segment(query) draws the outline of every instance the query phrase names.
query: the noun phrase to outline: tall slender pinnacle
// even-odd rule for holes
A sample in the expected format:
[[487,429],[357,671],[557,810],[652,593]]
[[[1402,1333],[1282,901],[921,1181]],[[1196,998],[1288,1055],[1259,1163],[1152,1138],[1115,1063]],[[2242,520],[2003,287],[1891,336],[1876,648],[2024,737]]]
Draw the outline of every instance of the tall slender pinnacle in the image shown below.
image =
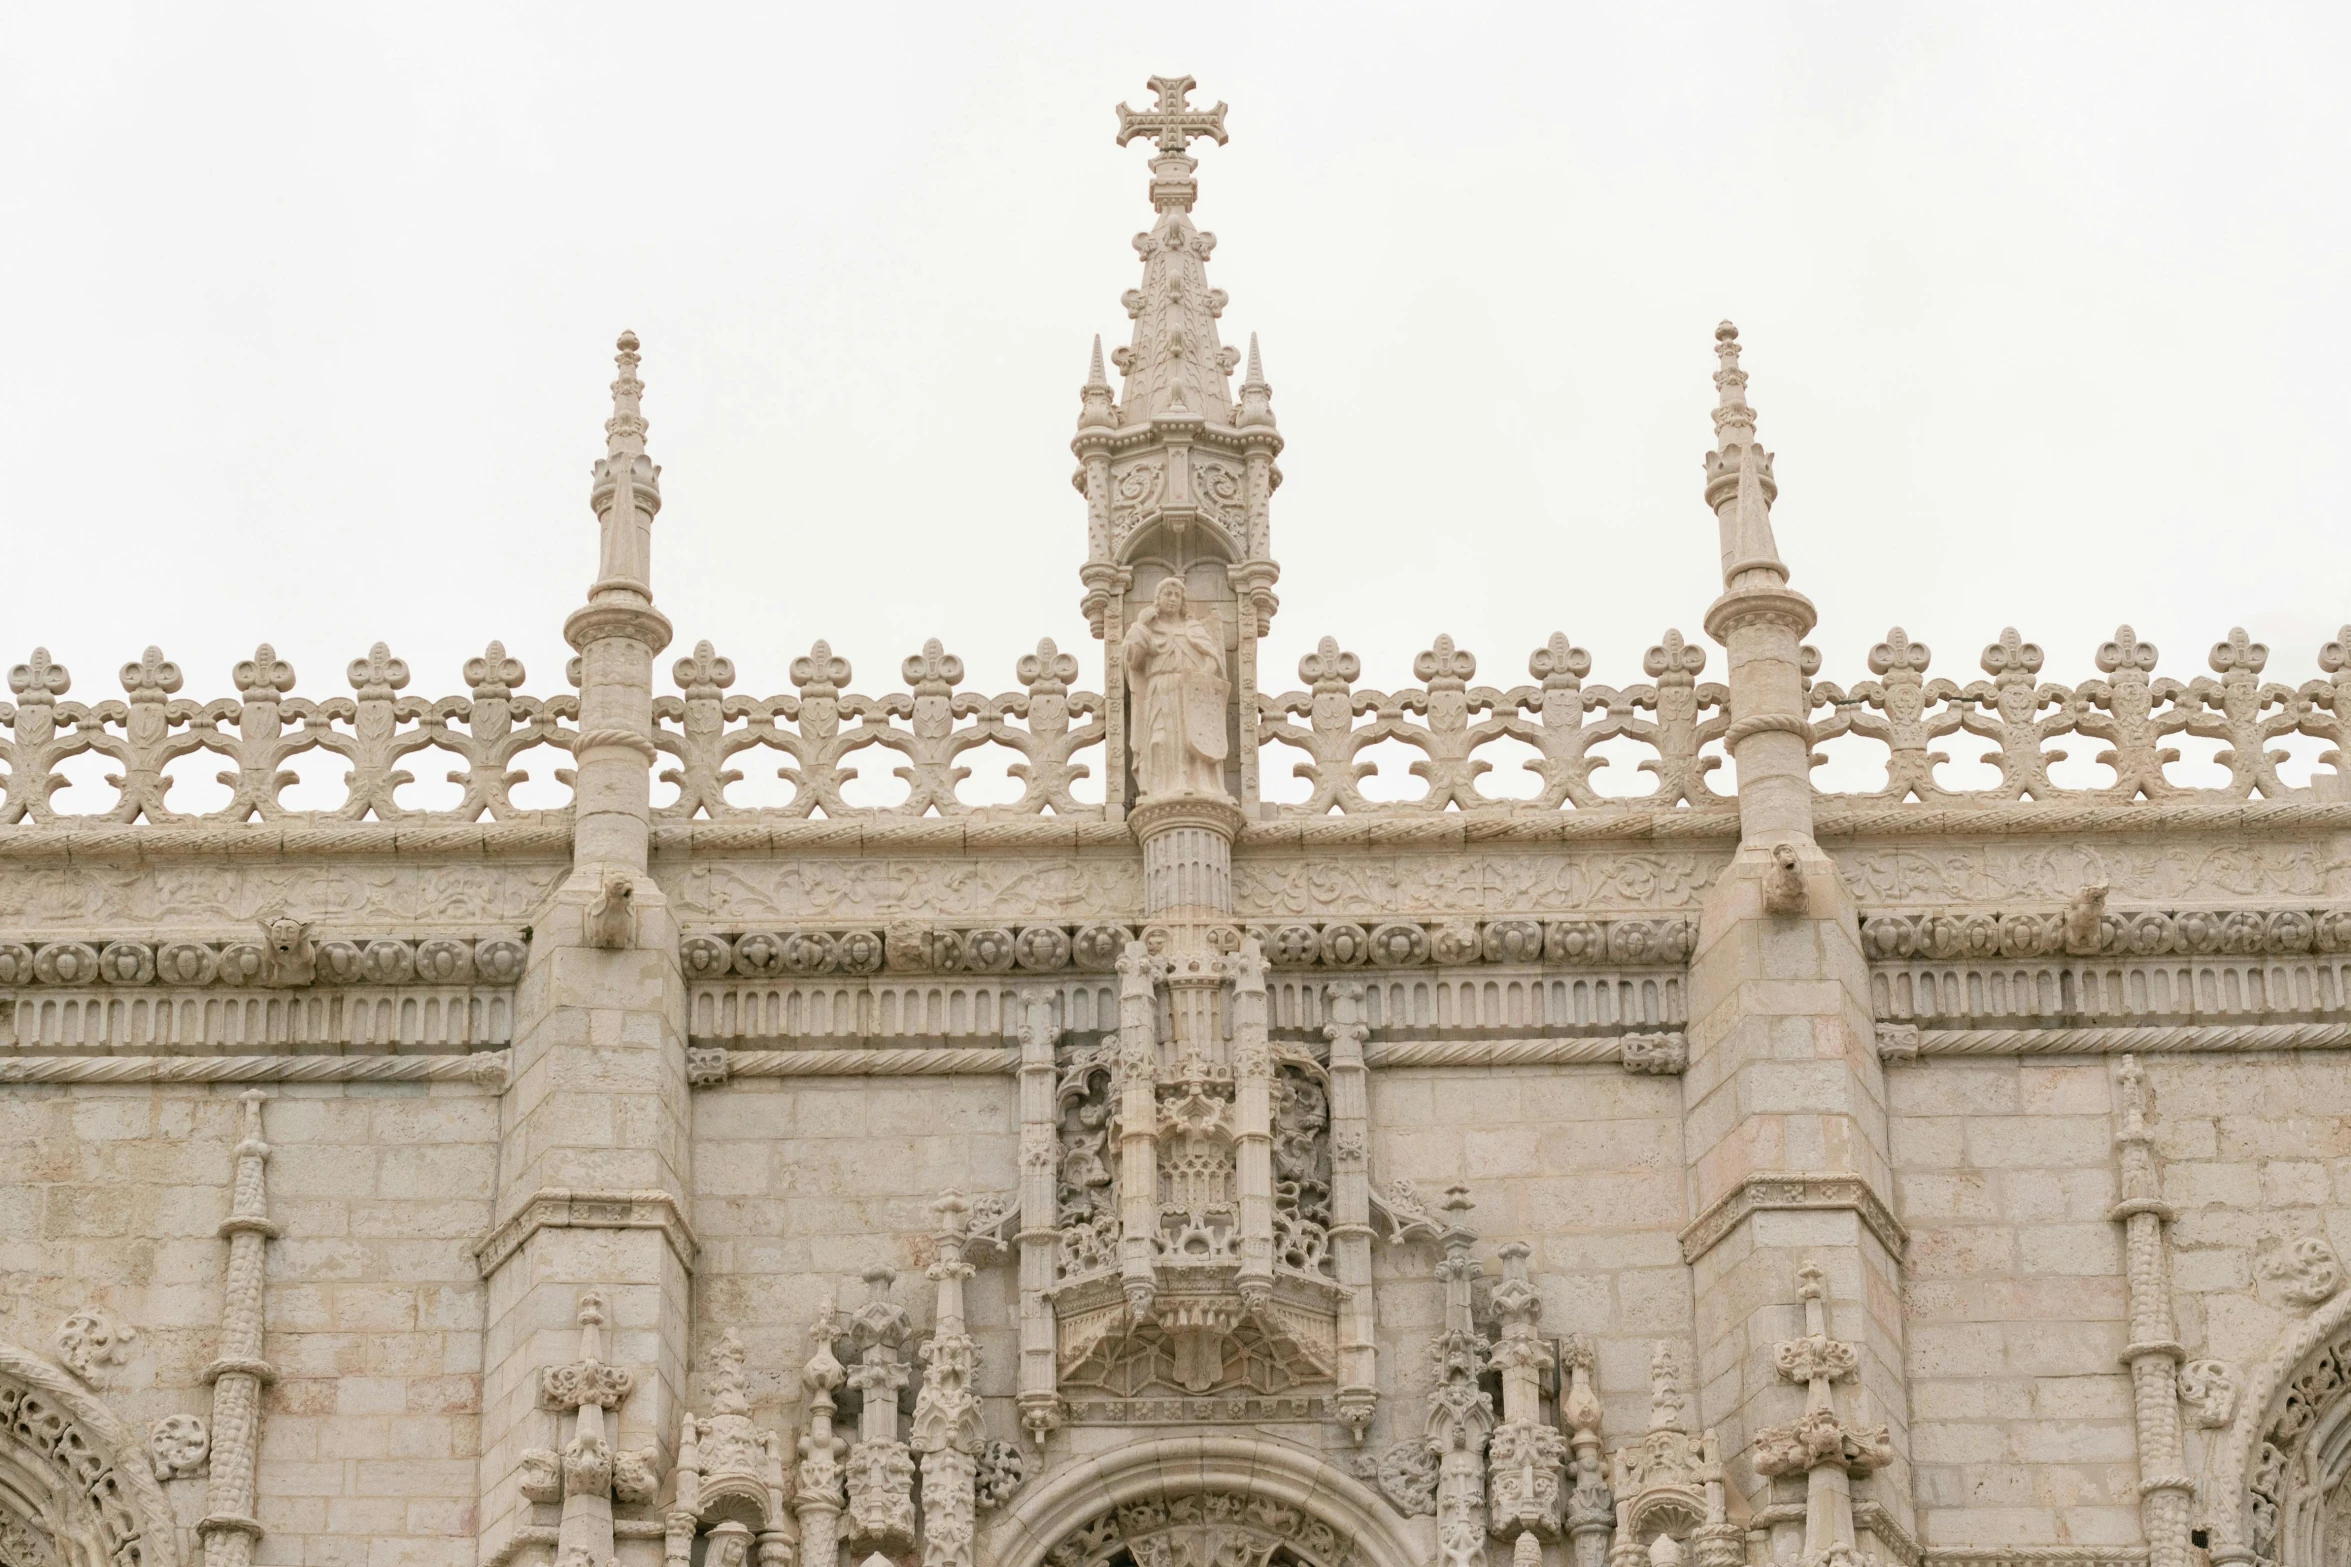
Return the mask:
[[574,849],[576,871],[598,866],[641,872],[648,856],[649,766],[658,756],[651,737],[651,660],[671,639],[670,622],[652,605],[651,552],[653,521],[661,506],[660,470],[646,454],[638,337],[624,330],[616,341],[613,412],[606,422],[607,453],[593,465],[590,502],[599,524],[599,567],[584,604],[566,620],[565,637],[579,652],[580,722]]
[[1276,422],[1270,403],[1272,389],[1264,376],[1257,336],[1253,331],[1250,336],[1245,375],[1240,391],[1240,406],[1236,424],[1245,427],[1272,427]]
[[1755,411],[1746,400],[1747,375],[1741,367],[1737,327],[1726,319],[1715,332],[1720,367],[1713,377],[1719,395],[1713,415],[1718,445],[1705,457],[1707,502],[1719,519],[1724,587],[1785,584],[1789,574],[1777,551],[1769,513],[1777,492],[1772,473],[1772,455],[1757,442]]
[[1081,389],[1082,407],[1079,423],[1081,430],[1089,428],[1115,428],[1118,423],[1113,390],[1107,379],[1101,338],[1099,334],[1094,337],[1087,379]]
[[649,426],[642,412],[643,383],[637,375],[639,341],[633,332],[623,330],[616,342],[617,377],[611,385],[614,412],[606,422],[607,455],[594,466],[591,504],[600,521],[601,543],[598,579],[589,592],[593,600],[610,590],[633,591],[650,603],[650,529],[660,508],[659,467],[649,461],[645,439]]
[[1733,718],[1723,740],[1737,767],[1743,839],[1751,846],[1778,853],[1812,837],[1809,706],[1801,639],[1817,620],[1812,603],[1788,585],[1789,573],[1777,550],[1770,514],[1776,492],[1771,455],[1757,441],[1755,411],[1746,399],[1737,327],[1727,320],[1716,328],[1716,447],[1705,456],[1705,499],[1718,518],[1723,592],[1707,612],[1706,628],[1728,653]]

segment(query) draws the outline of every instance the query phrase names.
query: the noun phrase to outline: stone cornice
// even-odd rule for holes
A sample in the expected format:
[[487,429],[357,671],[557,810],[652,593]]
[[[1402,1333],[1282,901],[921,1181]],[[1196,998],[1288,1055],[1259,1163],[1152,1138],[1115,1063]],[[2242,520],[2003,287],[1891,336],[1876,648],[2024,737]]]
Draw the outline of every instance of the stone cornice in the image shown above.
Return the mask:
[[568,857],[572,842],[571,812],[562,810],[476,823],[297,821],[147,825],[21,825],[0,830],[0,862],[61,864],[385,857],[443,860]]
[[1694,1264],[1754,1213],[1778,1211],[1852,1211],[1896,1259],[1902,1255],[1908,1241],[1907,1230],[1865,1178],[1850,1172],[1798,1172],[1759,1172],[1748,1176],[1681,1230],[1679,1240],[1685,1263]]
[[659,1229],[688,1273],[694,1271],[700,1244],[678,1200],[667,1191],[593,1191],[544,1187],[529,1198],[509,1217],[497,1225],[473,1248],[478,1270],[485,1279],[491,1277],[541,1230],[562,1228]]
[[[436,860],[558,857],[571,852],[572,816],[566,808],[482,822],[413,821],[22,825],[0,829],[0,862],[69,864],[390,857]],[[2081,837],[2351,832],[2351,801],[2004,802],[1970,807],[1888,802],[1841,796],[1815,796],[1815,836],[1832,842],[1957,837]],[[1659,809],[1638,804],[1587,810],[1422,811],[1409,806],[1353,815],[1263,819],[1245,823],[1235,841],[1236,855],[1347,848],[1467,849],[1483,845],[1657,842],[1736,844],[1740,830],[1734,800],[1698,809]],[[650,841],[661,854],[726,854],[1134,850],[1134,832],[1125,822],[1083,816],[973,814],[968,816],[803,818],[752,814],[715,820],[655,820]]]

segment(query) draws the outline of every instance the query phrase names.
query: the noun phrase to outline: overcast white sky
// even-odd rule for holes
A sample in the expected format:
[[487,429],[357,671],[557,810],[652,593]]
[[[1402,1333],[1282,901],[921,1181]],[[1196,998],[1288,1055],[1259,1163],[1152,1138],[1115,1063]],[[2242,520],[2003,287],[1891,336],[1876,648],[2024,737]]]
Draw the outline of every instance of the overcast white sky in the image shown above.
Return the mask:
[[1668,624],[1692,635],[1717,588],[1715,527],[1700,498],[1716,320],[1736,318],[1781,487],[1777,532],[1836,679],[1899,621],[1958,679],[2007,623],[2049,648],[2049,678],[2086,678],[2094,646],[2128,620],[2184,679],[2233,623],[2272,644],[2271,677],[2299,683],[2350,610],[2341,362],[2346,299],[2346,9],[2279,5],[615,6],[30,5],[0,8],[0,280],[10,365],[0,382],[0,499],[10,577],[0,654],[48,645],[94,701],[149,641],[185,666],[190,696],[230,695],[229,665],[270,638],[316,696],[343,691],[343,663],[380,637],[416,669],[415,694],[458,692],[458,664],[494,635],[561,690],[561,623],[593,573],[588,491],[619,328],[641,333],[653,455],[665,466],[655,585],[684,650],[708,636],[763,694],[820,634],[856,663],[858,689],[895,687],[898,659],[936,634],[993,690],[1040,634],[1099,659],[1077,610],[1084,523],[1067,447],[1091,334],[1122,342],[1147,208],[1143,151],[1114,147],[1112,106],[1156,71],[1188,72],[1230,106],[1231,145],[1199,153],[1229,342],[1258,331],[1288,448],[1272,525],[1284,576],[1265,683],[1279,689],[1325,631],[1362,655],[1367,685],[1406,684],[1411,654],[1448,630],[1505,686],[1551,630],[1566,629],[1617,684]]

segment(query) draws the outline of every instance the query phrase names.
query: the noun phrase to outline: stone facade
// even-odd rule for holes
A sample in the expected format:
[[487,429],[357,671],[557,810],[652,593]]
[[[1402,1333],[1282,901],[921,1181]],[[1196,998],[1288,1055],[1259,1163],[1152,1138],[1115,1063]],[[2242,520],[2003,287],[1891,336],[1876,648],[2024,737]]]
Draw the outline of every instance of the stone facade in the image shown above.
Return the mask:
[[[9,1567],[606,1567],[1267,1567],[2333,1563],[2351,1555],[2351,800],[2334,750],[2308,786],[2281,780],[2275,741],[2351,730],[2351,626],[2294,682],[2240,629],[2182,680],[2124,626],[2069,685],[2012,629],[1960,681],[1896,628],[1833,682],[1770,522],[1776,487],[1732,327],[1715,332],[1716,444],[1704,461],[1723,574],[1700,641],[1667,630],[1622,687],[1561,634],[1501,686],[1447,636],[1384,690],[1330,637],[1287,678],[1258,657],[1279,606],[1269,516],[1283,447],[1259,350],[1222,346],[1190,146],[1226,131],[1177,78],[1118,126],[1153,149],[1132,343],[1091,361],[1074,438],[1092,655],[1037,643],[993,694],[933,641],[876,697],[822,641],[756,696],[707,642],[655,672],[672,633],[652,594],[658,488],[629,335],[591,493],[600,546],[565,694],[538,698],[495,642],[436,699],[380,644],[319,698],[265,645],[206,700],[153,648],[89,703],[41,650],[11,671],[0,832],[0,1562]],[[1840,738],[1883,756],[1874,793],[1817,789],[1814,747]],[[349,764],[339,809],[290,810],[288,762],[317,751]],[[93,753],[115,766],[105,810],[59,815],[60,765]],[[525,753],[561,756],[570,806],[520,809],[509,791]],[[1016,752],[1016,800],[967,798],[968,752]],[[2226,784],[2192,788],[2170,773],[2177,735],[2219,743]],[[1368,752],[1402,745],[1422,796],[1370,798]],[[728,793],[755,766],[783,772],[790,803],[754,810]],[[1999,782],[1962,791],[1939,770],[1972,737]],[[182,814],[173,777],[219,772],[229,803]],[[2111,782],[2053,784],[2059,744],[2094,751]],[[426,811],[403,791],[445,769],[463,798]]]

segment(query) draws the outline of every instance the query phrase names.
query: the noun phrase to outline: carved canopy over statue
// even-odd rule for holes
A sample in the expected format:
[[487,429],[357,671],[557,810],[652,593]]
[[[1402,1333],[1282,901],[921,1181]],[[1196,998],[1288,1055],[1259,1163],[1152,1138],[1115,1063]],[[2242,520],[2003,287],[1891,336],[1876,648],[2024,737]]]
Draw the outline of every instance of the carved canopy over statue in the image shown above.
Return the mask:
[[1224,765],[1229,749],[1226,727],[1227,683],[1219,628],[1192,613],[1182,581],[1172,578],[1161,583],[1151,606],[1138,615],[1125,640],[1126,672],[1133,703],[1134,767],[1142,795],[1225,795]]

